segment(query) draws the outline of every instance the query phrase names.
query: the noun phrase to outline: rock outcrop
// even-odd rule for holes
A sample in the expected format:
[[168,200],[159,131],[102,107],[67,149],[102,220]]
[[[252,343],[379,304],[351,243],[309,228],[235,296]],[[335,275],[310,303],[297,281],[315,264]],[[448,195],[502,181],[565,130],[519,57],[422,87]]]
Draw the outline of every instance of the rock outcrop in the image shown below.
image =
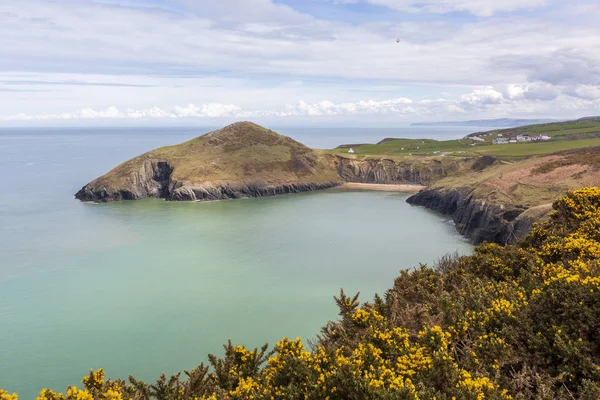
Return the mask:
[[76,198],[83,201],[103,202],[123,200],[134,200],[147,197],[158,197],[167,198],[178,184],[170,179],[174,168],[165,161],[145,160],[137,171],[132,172],[122,183],[119,187],[114,188],[110,185],[95,184],[95,181],[88,184],[75,194]]
[[400,184],[404,183],[411,184],[427,185],[433,182],[455,173],[470,164],[471,160],[467,159],[448,159],[443,161],[431,159],[421,160],[401,161],[397,162],[390,159],[375,159],[357,160],[336,156],[332,156],[331,161],[337,172],[344,181],[362,183],[395,184]]
[[535,211],[529,211],[526,207],[514,206],[507,206],[476,198],[471,189],[465,188],[457,189],[425,189],[407,199],[408,204],[419,205],[452,217],[458,232],[475,244],[479,244],[485,241],[501,244],[513,243],[525,236],[530,229],[532,224],[545,216],[550,208],[550,204],[537,207]]

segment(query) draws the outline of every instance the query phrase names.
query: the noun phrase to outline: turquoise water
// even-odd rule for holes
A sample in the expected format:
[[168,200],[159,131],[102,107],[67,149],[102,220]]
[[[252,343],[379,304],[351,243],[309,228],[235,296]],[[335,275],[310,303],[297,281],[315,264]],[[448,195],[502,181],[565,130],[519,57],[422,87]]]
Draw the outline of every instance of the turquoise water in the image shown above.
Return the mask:
[[157,199],[97,205],[79,203],[71,197],[80,186],[119,162],[148,149],[197,136],[198,130],[179,130],[144,133],[120,132],[4,132],[0,132],[0,175],[2,179],[0,206],[0,387],[19,392],[22,399],[33,398],[42,386],[62,390],[69,384],[77,383],[90,367],[102,367],[113,377],[135,376],[147,379],[193,367],[206,359],[206,353],[219,353],[227,339],[252,347],[286,336],[312,338],[326,321],[338,316],[332,297],[343,287],[349,292],[360,291],[363,301],[389,288],[400,269],[413,267],[420,262],[432,262],[448,252],[469,252],[472,248],[458,236],[446,218],[405,203],[406,194],[334,190],[277,197],[205,203],[169,203]]

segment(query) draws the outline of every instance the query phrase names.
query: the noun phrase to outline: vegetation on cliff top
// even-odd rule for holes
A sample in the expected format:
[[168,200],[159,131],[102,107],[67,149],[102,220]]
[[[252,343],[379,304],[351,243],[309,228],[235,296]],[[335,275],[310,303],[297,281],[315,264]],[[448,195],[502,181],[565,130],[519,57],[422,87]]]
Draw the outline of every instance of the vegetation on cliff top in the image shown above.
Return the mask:
[[434,183],[431,188],[444,190],[457,189],[467,190],[479,199],[506,205],[516,205],[527,208],[552,203],[554,199],[563,195],[569,190],[573,190],[585,186],[600,186],[600,147],[591,147],[539,157],[534,157],[516,162],[508,162],[499,160],[478,171],[473,170],[462,174],[449,176]]
[[[83,379],[83,386],[70,386],[63,395],[44,388],[37,400],[154,399],[168,400],[207,399],[391,399],[596,399],[600,397],[600,343],[597,338],[600,325],[600,188],[585,188],[568,194],[554,203],[550,220],[534,228],[524,241],[507,247],[490,244],[478,246],[473,256],[444,258],[433,268],[423,265],[412,271],[402,271],[386,294],[362,305],[342,292],[336,300],[340,310],[340,319],[326,325],[309,351],[300,340],[281,339],[270,351],[267,346],[252,350],[228,343],[223,357],[209,356],[209,365],[201,365],[183,376],[161,377],[155,383],[147,384],[132,378],[127,381],[106,379],[103,370],[93,371]],[[15,400],[17,396],[0,390],[0,400]]]
[[125,162],[89,184],[92,187],[120,188],[135,184],[136,175],[147,161],[167,162],[172,169],[171,180],[185,186],[218,182],[242,182],[249,180],[278,184],[291,182],[297,183],[341,180],[328,163],[324,162],[316,151],[292,139],[250,122],[239,122],[180,144],[156,149]]

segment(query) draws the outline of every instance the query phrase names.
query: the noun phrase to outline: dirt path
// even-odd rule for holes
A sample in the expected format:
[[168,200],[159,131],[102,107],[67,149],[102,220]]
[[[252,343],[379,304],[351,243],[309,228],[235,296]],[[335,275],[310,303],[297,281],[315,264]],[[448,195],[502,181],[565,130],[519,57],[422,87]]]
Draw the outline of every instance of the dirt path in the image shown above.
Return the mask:
[[404,184],[379,184],[363,183],[345,182],[340,188],[351,189],[371,190],[388,191],[411,192],[416,192],[424,188],[425,186],[418,185]]

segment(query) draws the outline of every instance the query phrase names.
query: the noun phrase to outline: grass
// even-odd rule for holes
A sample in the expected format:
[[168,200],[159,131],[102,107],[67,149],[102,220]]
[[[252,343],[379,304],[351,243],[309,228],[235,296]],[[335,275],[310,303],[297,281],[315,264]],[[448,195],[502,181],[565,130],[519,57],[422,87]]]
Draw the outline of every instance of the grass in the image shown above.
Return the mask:
[[562,195],[568,190],[572,190],[587,186],[600,186],[600,147],[578,149],[556,154],[534,157],[513,162],[496,163],[479,172],[474,171],[451,176],[434,183],[434,187],[448,189],[465,188],[473,192],[477,197],[502,204],[520,205],[530,207],[548,203],[558,196]]
[[[394,155],[397,156],[422,155],[441,155],[441,153],[453,153],[448,155],[464,155],[467,153],[473,153],[472,140],[464,139],[445,141],[438,141],[430,139],[389,139],[376,144],[361,145],[352,148],[356,154],[366,156]],[[348,148],[337,148],[330,151],[331,153],[339,155],[348,155]]]
[[[348,154],[348,146],[342,146],[328,151],[329,153],[351,158],[373,157],[387,157],[397,160],[410,156],[415,157],[425,156],[436,157],[469,156],[473,157],[487,155],[510,160],[525,158],[531,156],[551,154],[557,152],[600,145],[600,119],[594,120],[573,121],[535,125],[476,133],[468,136],[478,136],[485,141],[479,142],[467,138],[455,140],[439,141],[428,139],[386,139],[376,144],[365,144],[352,147],[355,152],[355,156]],[[498,137],[514,137],[522,134],[527,134],[531,136],[546,135],[552,138],[548,141],[495,145],[491,142]]]
[[491,131],[474,133],[468,136],[479,136],[484,139],[486,143],[490,143],[495,139],[499,137],[512,137],[525,134],[532,136],[546,135],[551,137],[553,141],[556,140],[573,140],[600,137],[600,119],[592,119],[590,120],[581,120],[543,124],[531,125],[520,127],[496,130]]
[[166,161],[173,169],[172,180],[185,185],[208,184],[219,182],[235,182],[258,181],[276,185],[290,183],[309,183],[339,181],[339,177],[333,168],[317,152],[290,138],[249,122],[240,122],[177,145],[162,147],[136,157],[118,166],[93,182],[96,186],[123,187],[134,182],[141,170],[150,168],[150,162],[159,162]]
[[502,158],[520,158],[537,155],[542,155],[554,153],[562,151],[591,147],[596,146],[600,146],[600,138],[589,139],[557,141],[538,142],[530,143],[523,143],[483,146],[477,148],[479,153]]

